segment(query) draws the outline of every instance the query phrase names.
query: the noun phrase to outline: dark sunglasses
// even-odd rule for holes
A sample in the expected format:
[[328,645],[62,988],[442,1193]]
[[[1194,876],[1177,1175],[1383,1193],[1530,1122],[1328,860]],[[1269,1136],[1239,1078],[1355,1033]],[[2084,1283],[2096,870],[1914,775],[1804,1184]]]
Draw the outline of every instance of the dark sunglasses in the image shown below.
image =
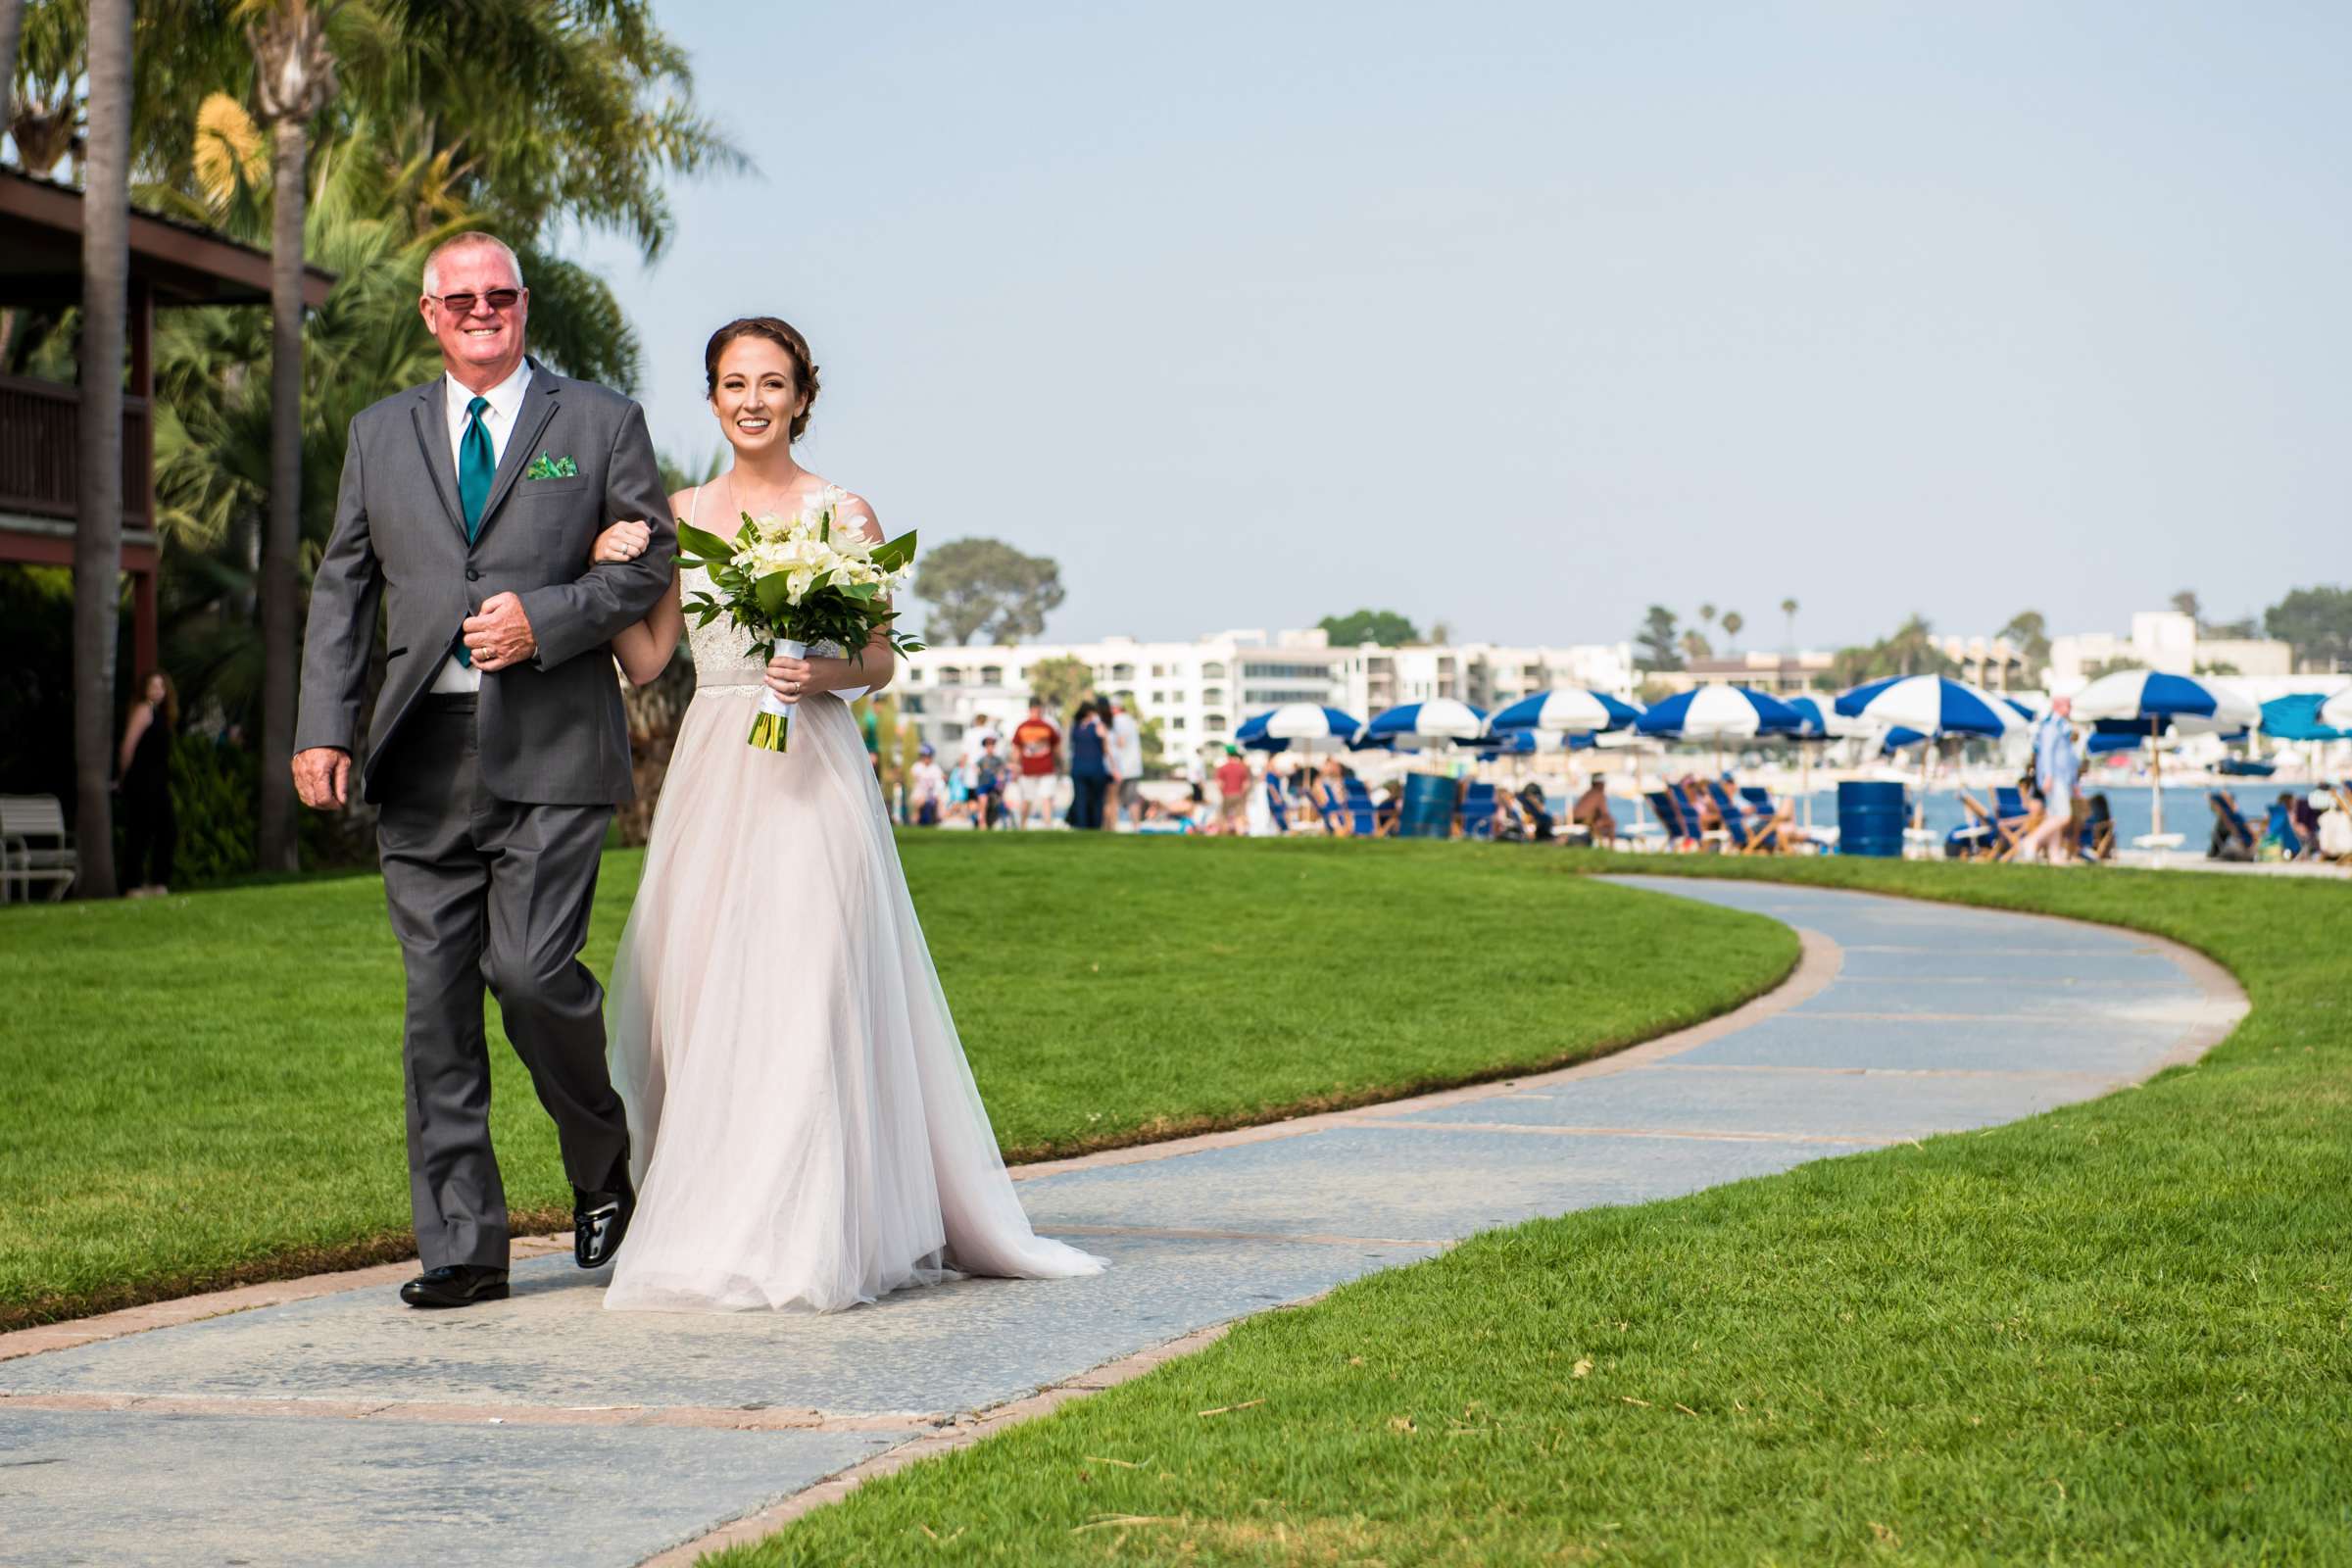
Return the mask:
[[493,289],[478,296],[471,292],[462,292],[435,297],[445,310],[462,317],[471,314],[478,302],[487,305],[493,312],[503,313],[513,308],[521,297],[522,291],[511,288]]

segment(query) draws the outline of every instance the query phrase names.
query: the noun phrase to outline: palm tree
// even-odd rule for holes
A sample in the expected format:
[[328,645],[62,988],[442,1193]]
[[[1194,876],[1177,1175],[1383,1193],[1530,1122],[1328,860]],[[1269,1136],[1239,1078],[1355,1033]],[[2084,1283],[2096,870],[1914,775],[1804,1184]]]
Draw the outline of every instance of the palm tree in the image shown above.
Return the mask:
[[295,720],[299,597],[296,558],[301,536],[304,236],[310,122],[334,92],[334,65],[325,30],[342,0],[250,0],[244,8],[247,37],[255,59],[258,119],[270,130],[272,146],[270,504],[262,556],[261,613],[264,650],[258,858],[263,870],[300,869],[290,770]]
[[1791,596],[1781,601],[1780,608],[1785,617],[1787,629],[1787,645],[1789,652],[1794,653],[1795,643],[1793,626],[1795,617],[1800,607],[1798,601]]
[[1735,656],[1738,652],[1737,639],[1744,624],[1744,617],[1735,610],[1725,612],[1721,617],[1721,625],[1727,637],[1728,646],[1727,651]]
[[1700,605],[1698,612],[1703,624],[1713,624],[1717,614],[1717,607],[1710,603]]
[[17,49],[23,21],[24,0],[0,0],[0,126],[5,126],[11,119]]
[[87,64],[89,112],[83,230],[83,311],[79,353],[78,493],[73,617],[76,819],[82,896],[107,899],[116,893],[110,791],[113,769],[115,661],[120,615],[123,457],[123,365],[128,313],[129,155],[131,115],[131,0],[89,0]]

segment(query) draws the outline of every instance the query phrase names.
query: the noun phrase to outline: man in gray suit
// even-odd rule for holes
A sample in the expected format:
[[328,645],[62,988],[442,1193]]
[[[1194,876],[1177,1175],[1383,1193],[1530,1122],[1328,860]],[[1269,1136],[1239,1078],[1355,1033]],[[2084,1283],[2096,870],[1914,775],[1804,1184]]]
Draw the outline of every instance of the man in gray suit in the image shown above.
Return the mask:
[[[524,355],[529,297],[513,251],[488,234],[466,234],[443,244],[425,264],[420,314],[442,348],[445,376],[373,405],[351,420],[333,534],[316,576],[306,639],[294,772],[301,800],[318,808],[344,805],[379,599],[386,612],[389,650],[360,779],[364,799],[379,806],[379,845],[389,910],[408,975],[404,1043],[413,1211],[424,1272],[401,1291],[412,1306],[457,1306],[507,1296],[508,1213],[488,1131],[490,1084],[482,991],[497,995],[508,1034],[556,1124],[575,1201],[575,1258],[585,1268],[611,1260],[632,1213],[625,1116],[607,1070],[600,986],[581,961],[603,840],[615,804],[633,796],[628,736],[609,641],[655,606],[669,581],[675,530],[641,408],[610,389],[554,375]],[[647,518],[653,543],[631,563],[589,564],[594,536],[616,518]]]

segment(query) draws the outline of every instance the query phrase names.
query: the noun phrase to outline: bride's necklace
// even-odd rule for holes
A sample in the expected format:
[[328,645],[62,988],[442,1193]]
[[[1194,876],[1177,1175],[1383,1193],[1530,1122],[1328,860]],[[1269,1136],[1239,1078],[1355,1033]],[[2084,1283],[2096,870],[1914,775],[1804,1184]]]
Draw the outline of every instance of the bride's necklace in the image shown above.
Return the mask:
[[[732,510],[738,514],[756,516],[771,515],[787,517],[798,512],[798,504],[791,501],[795,489],[790,484],[765,506],[747,505],[744,492],[733,469],[725,476]],[[785,505],[775,505],[775,499],[781,499]]]

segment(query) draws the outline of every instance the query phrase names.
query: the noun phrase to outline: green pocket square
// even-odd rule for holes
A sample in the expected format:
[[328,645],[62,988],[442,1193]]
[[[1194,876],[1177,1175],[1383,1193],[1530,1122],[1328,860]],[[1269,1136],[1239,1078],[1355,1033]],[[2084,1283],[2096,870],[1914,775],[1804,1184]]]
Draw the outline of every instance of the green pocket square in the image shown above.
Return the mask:
[[522,477],[527,480],[535,480],[575,477],[578,473],[576,464],[570,456],[552,458],[544,452],[528,467]]

